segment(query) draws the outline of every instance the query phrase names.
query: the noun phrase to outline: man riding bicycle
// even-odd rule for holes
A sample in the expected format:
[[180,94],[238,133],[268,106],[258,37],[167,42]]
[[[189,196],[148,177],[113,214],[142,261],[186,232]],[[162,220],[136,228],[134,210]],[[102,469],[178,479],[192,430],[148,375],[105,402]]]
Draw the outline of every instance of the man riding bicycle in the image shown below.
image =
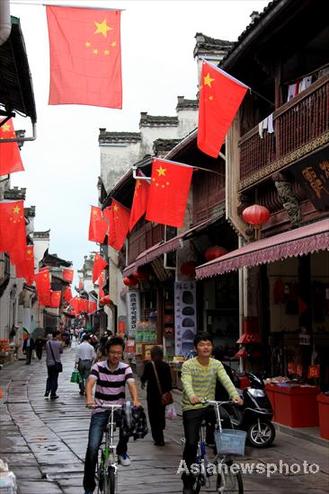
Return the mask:
[[[131,398],[134,406],[140,406],[137,389],[132,371],[129,365],[121,361],[124,348],[124,340],[120,337],[112,337],[107,343],[106,348],[107,360],[99,362],[93,365],[86,386],[86,405],[93,408],[89,431],[88,443],[85,462],[83,486],[86,494],[92,494],[95,488],[95,473],[99,448],[102,441],[103,434],[107,425],[110,412],[96,407],[106,404],[116,404],[121,405],[125,403],[125,384],[127,383]],[[123,436],[120,430],[119,442],[116,450],[120,465],[129,466],[131,461],[127,453],[127,448],[128,438]],[[94,398],[92,392],[96,384]]]
[[[202,421],[214,422],[213,408],[203,403],[203,400],[215,400],[216,381],[218,379],[225,388],[233,401],[240,406],[243,402],[230,378],[227,374],[221,362],[211,358],[213,350],[213,341],[211,336],[206,333],[200,333],[194,339],[194,345],[197,353],[196,357],[190,359],[185,362],[182,367],[182,373],[183,395],[182,399],[183,421],[185,440],[185,446],[183,456],[187,469],[190,473],[190,466],[195,462],[199,438],[199,432]],[[186,471],[182,476],[184,486],[183,490],[183,494],[193,494],[192,488],[193,478]]]

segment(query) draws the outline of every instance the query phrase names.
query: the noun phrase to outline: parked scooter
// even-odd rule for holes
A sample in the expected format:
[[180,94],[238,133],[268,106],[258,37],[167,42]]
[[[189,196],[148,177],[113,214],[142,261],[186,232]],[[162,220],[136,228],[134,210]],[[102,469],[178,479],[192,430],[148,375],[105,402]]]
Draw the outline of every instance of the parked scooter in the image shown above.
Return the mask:
[[250,445],[256,448],[264,448],[270,446],[273,442],[275,438],[275,429],[272,423],[273,412],[270,400],[266,394],[264,383],[262,379],[251,373],[246,373],[251,385],[243,390],[239,390],[240,395],[244,401],[243,407],[235,407],[225,408],[234,427],[247,431],[247,439]]

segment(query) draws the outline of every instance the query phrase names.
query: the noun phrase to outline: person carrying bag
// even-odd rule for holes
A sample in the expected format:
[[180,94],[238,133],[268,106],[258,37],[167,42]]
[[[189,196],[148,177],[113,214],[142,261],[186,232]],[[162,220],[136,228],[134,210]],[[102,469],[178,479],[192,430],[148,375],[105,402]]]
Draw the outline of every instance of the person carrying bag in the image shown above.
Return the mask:
[[170,369],[169,364],[163,361],[163,353],[162,348],[158,346],[154,346],[151,351],[151,361],[145,364],[143,375],[141,376],[142,387],[144,387],[147,381],[147,403],[149,420],[153,439],[156,446],[164,446],[164,436],[163,432],[165,428],[165,414],[166,406],[174,402],[171,392],[172,384]]
[[50,393],[50,399],[54,400],[58,398],[58,395],[56,394],[58,386],[58,374],[63,371],[63,367],[60,359],[61,359],[60,355],[64,352],[60,340],[61,333],[57,330],[53,335],[53,339],[48,341],[46,345],[46,352],[47,356],[46,359],[48,375],[46,385],[45,398],[49,398],[48,397]]

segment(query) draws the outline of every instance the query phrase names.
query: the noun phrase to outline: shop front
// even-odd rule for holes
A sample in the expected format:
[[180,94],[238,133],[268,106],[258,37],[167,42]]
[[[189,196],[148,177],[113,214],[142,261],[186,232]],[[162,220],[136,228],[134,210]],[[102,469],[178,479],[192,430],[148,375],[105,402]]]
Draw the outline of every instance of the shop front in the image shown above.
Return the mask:
[[[242,268],[248,268],[249,277],[248,282],[252,282],[253,296],[257,295],[257,311],[254,318],[249,318],[257,328],[255,332],[248,330],[248,325],[242,325],[243,332],[238,340],[241,344],[240,353],[244,358],[244,365],[252,370],[262,370],[267,372],[267,390],[272,403],[276,422],[291,427],[317,427],[323,414],[329,389],[329,300],[329,220],[324,220],[248,244],[214,261],[197,268],[197,278],[202,280],[219,277]],[[248,336],[259,337],[259,362],[254,363],[249,359],[250,349],[256,344],[248,344]],[[244,295],[250,296],[250,286],[246,286]]]

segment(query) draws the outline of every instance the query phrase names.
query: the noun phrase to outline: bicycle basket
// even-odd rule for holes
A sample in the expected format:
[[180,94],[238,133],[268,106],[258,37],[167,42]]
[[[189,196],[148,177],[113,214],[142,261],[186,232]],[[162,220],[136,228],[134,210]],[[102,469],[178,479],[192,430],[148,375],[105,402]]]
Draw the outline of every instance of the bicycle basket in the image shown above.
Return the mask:
[[229,454],[243,456],[245,451],[245,445],[247,433],[244,431],[232,429],[224,429],[221,431],[215,431],[215,440],[217,452],[219,454]]

